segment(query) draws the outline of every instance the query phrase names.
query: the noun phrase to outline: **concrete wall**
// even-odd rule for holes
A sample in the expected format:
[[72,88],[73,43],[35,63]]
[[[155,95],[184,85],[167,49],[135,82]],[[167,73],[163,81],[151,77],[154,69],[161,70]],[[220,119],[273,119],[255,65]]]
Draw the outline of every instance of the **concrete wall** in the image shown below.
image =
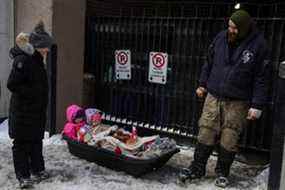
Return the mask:
[[31,32],[31,31],[37,22],[41,19],[44,21],[47,30],[50,32],[52,31],[52,12],[53,14],[52,7],[52,1],[54,0],[15,0],[15,31],[17,35],[20,32]]
[[7,80],[11,66],[11,61],[9,58],[9,50],[13,42],[13,37],[14,39],[13,32],[13,1],[11,0],[1,0],[0,3],[0,57],[0,118],[3,117],[7,117],[8,115],[8,110],[10,93],[6,87]]
[[58,46],[57,75],[57,91],[56,100],[57,104],[56,107],[57,117],[56,126],[59,130],[63,128],[65,120],[65,110],[67,106],[73,103],[81,105],[82,101],[83,78],[83,74],[85,30],[85,20],[86,0],[15,0],[15,29],[17,34],[22,31],[25,32],[30,32],[40,19],[44,21],[47,30],[53,35]]
[[54,0],[53,5],[52,33],[58,46],[57,77],[57,100],[56,98],[57,106],[57,117],[56,126],[58,130],[62,129],[66,120],[65,111],[68,105],[75,104],[82,105],[83,85],[83,65],[84,61],[85,27],[85,20],[86,0]]

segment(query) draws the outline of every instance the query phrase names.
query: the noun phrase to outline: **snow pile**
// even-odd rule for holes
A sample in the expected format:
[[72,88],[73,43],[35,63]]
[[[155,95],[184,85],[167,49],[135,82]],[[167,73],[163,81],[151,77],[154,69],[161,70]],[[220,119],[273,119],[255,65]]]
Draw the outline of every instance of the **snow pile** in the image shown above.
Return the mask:
[[[36,185],[34,189],[45,190],[91,190],[95,189],[110,190],[159,190],[183,190],[187,189],[196,190],[208,190],[217,189],[213,184],[215,177],[214,169],[216,161],[216,157],[211,157],[208,164],[207,177],[201,181],[191,184],[186,184],[187,188],[177,184],[177,176],[180,168],[188,166],[193,156],[193,148],[188,149],[184,149],[179,153],[172,157],[172,159],[162,168],[139,178],[135,178],[122,172],[117,172],[87,161],[77,158],[69,153],[66,143],[62,140],[60,135],[56,135],[44,140],[44,153],[47,171],[52,175],[49,179]],[[241,163],[235,162],[233,166],[232,174],[230,179],[232,183],[228,189],[233,190],[245,189],[252,190],[267,190],[268,168],[262,172],[259,167],[251,167]],[[14,172],[11,148],[12,144],[8,137],[7,120],[0,125],[0,184],[1,190],[13,190],[17,188],[18,184]]]
[[61,138],[61,135],[57,134],[59,135],[53,135],[52,137],[48,138],[47,139],[47,135],[45,138],[43,142],[44,144],[44,146],[52,145],[56,145],[58,146],[62,145],[66,145],[65,140],[64,142]]
[[8,119],[7,119],[1,123],[0,126],[0,141],[7,141],[9,139],[8,132]]
[[256,190],[263,189],[267,189],[268,180],[269,172],[269,168],[268,168],[264,170],[259,174],[259,175],[255,177],[254,181],[256,182],[257,186],[255,189]]

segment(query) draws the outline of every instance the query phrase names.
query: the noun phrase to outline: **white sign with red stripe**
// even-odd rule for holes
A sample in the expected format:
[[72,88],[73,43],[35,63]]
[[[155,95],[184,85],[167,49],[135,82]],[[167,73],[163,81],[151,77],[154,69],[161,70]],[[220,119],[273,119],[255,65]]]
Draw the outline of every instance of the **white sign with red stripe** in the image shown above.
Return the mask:
[[148,78],[149,82],[162,84],[166,84],[167,78],[167,69],[168,59],[168,55],[167,53],[157,52],[150,52],[149,57],[149,74]]
[[130,80],[131,78],[131,51],[129,50],[116,50],[115,53],[115,65],[116,79],[121,80]]

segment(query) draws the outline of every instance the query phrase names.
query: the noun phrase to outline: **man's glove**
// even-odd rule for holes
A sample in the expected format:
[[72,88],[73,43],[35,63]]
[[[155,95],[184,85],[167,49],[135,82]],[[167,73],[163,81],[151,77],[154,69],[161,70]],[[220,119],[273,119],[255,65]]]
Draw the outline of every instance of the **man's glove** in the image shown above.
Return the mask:
[[196,91],[197,96],[200,98],[202,98],[206,95],[207,91],[204,87],[198,87]]
[[254,120],[259,119],[262,113],[262,110],[261,110],[254,108],[250,108],[248,112],[247,119],[250,120]]

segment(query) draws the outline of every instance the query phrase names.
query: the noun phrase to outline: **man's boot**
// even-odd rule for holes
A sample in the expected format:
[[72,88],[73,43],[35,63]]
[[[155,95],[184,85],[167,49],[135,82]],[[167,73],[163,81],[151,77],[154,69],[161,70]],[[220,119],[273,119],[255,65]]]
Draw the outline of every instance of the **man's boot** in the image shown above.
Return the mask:
[[199,179],[205,176],[206,170],[206,166],[208,159],[211,154],[213,150],[213,146],[203,145],[205,144],[198,143],[196,146],[194,154],[194,159],[191,164],[188,168],[183,168],[179,175],[179,180],[184,183],[186,180],[190,180]]
[[219,152],[218,159],[215,170],[217,177],[215,181],[215,185],[219,187],[225,188],[229,183],[228,177],[230,173],[230,169],[235,157],[236,153],[237,152],[233,152],[225,150],[223,147],[220,147]]

